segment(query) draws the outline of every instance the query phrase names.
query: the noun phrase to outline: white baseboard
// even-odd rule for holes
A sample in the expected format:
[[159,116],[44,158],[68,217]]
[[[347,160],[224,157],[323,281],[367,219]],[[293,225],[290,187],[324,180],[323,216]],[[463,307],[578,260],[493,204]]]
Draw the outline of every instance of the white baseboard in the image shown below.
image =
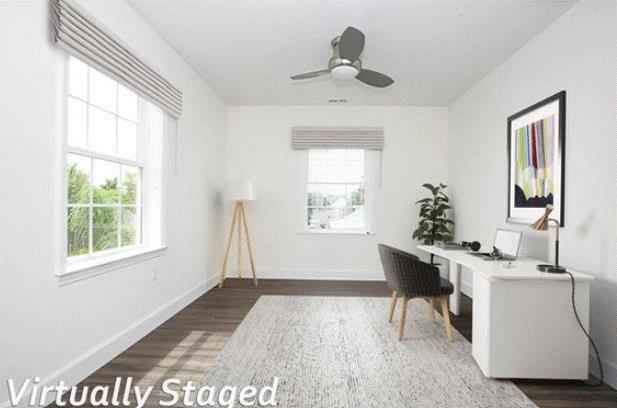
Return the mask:
[[[606,384],[617,390],[617,364],[603,359],[604,379]],[[589,362],[590,371],[595,377],[600,378],[600,372],[598,363],[595,354],[590,345]]]
[[[355,269],[313,269],[291,268],[262,268],[257,271],[258,278],[271,279],[313,280],[341,280],[380,281],[384,281],[385,277],[382,270]],[[248,270],[243,272],[245,276],[249,276],[250,272]]]
[[[89,351],[77,357],[72,361],[41,380],[40,386],[56,386],[61,379],[70,387],[77,384],[142,338],[181,310],[203,294],[218,284],[218,276],[213,276],[199,286],[188,291],[154,311],[149,315],[112,337],[96,346]],[[27,405],[30,397],[24,397],[18,407],[32,407]],[[9,399],[0,404],[2,408],[12,407]],[[53,394],[46,404],[52,403]]]

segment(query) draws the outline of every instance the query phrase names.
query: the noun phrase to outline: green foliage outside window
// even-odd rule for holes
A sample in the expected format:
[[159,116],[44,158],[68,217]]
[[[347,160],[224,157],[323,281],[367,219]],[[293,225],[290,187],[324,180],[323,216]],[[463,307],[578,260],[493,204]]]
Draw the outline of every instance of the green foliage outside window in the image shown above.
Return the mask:
[[[95,252],[118,247],[118,234],[120,230],[120,245],[124,246],[136,243],[139,225],[136,221],[138,216],[137,211],[138,176],[136,172],[129,171],[123,174],[123,179],[119,186],[118,178],[107,179],[100,185],[92,187],[92,203],[106,205],[89,207],[90,199],[90,189],[89,176],[74,164],[67,169],[68,220],[68,256],[89,254],[90,211],[92,211],[92,250]],[[70,204],[80,204],[86,206],[74,206]],[[122,208],[120,204],[132,206]]]
[[354,206],[359,206],[364,205],[365,200],[364,195],[364,190],[362,187],[352,192],[352,201],[351,205]]

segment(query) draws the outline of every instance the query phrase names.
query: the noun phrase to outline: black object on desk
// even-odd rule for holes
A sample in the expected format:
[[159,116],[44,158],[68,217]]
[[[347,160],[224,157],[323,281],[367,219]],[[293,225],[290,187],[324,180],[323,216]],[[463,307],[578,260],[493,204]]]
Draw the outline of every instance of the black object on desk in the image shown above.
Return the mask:
[[476,241],[471,242],[463,241],[460,242],[451,242],[439,244],[438,247],[445,250],[465,250],[470,249],[473,251],[478,251],[482,245]]

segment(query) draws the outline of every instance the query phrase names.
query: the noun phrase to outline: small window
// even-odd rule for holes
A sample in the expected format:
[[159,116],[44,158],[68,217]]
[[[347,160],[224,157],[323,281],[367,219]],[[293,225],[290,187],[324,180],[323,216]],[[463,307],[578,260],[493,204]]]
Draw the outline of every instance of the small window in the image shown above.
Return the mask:
[[142,102],[136,94],[106,75],[71,57],[69,65],[69,81],[67,121],[67,255],[70,260],[110,251],[134,248],[142,243],[142,176],[144,169],[140,147],[140,110]]
[[316,231],[320,230],[336,232],[367,232],[368,228],[366,203],[367,203],[366,163],[368,154],[365,150],[351,149],[310,149],[309,153],[308,176],[307,229]]

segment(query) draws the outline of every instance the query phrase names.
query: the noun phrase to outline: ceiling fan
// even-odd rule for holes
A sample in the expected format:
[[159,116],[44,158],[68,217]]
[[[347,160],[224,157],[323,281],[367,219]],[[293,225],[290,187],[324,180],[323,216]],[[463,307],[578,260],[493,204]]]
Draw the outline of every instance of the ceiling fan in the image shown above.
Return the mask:
[[291,80],[300,80],[312,78],[330,74],[333,78],[341,80],[347,80],[355,78],[364,83],[373,87],[384,88],[395,82],[388,76],[378,72],[362,68],[362,63],[359,57],[363,50],[365,41],[365,37],[363,33],[354,27],[347,27],[341,36],[333,39],[331,43],[333,50],[333,55],[329,62],[329,69],[305,73],[291,76]]

